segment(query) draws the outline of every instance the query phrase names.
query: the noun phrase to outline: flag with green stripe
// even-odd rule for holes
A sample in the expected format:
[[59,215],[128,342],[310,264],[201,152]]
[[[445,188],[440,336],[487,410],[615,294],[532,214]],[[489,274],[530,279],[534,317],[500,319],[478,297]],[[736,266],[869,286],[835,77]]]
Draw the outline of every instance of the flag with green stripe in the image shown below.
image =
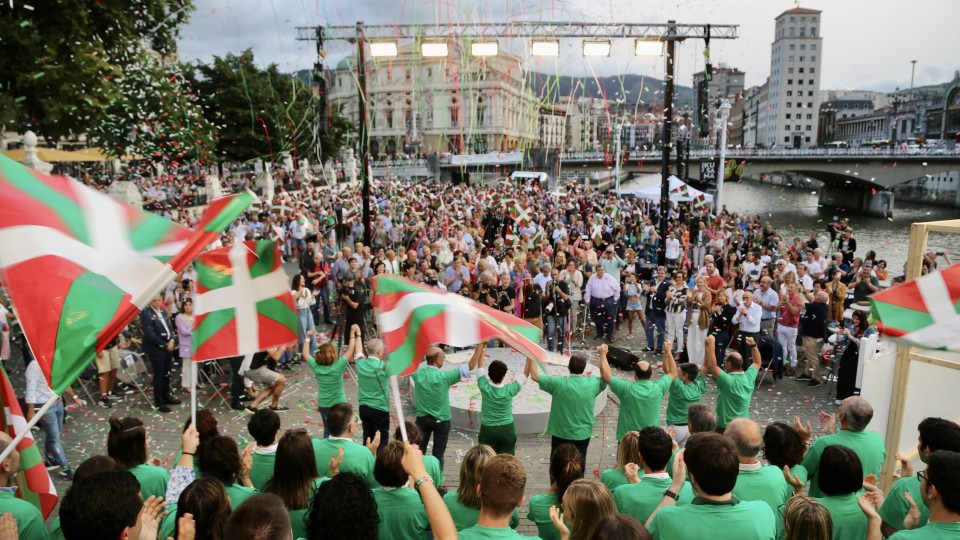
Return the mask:
[[960,342],[957,338],[960,333],[960,264],[955,264],[942,270],[936,271],[875,294],[870,297],[873,317],[881,334],[909,346],[952,351],[960,351]]
[[42,456],[30,432],[26,427],[27,423],[19,404],[16,394],[11,385],[5,370],[0,366],[0,399],[3,409],[2,428],[12,439],[24,430],[26,434],[16,446],[20,456],[20,468],[16,475],[17,497],[34,505],[39,509],[45,520],[57,505],[58,495],[43,461]]
[[389,375],[408,375],[415,372],[429,346],[439,344],[461,347],[471,346],[492,339],[499,339],[522,354],[543,363],[547,353],[539,345],[542,333],[540,329],[521,319],[458,295],[422,286],[399,276],[381,275],[373,279],[373,305],[377,310],[377,320],[388,358],[387,371]]
[[202,253],[196,264],[198,280],[194,305],[196,318],[193,333],[193,361],[200,361],[248,354],[297,341],[299,321],[286,274],[283,268],[278,245],[272,241],[246,241],[233,246]]
[[256,199],[249,193],[212,201],[194,231],[169,220],[122,203],[65,176],[49,175],[26,168],[14,161],[0,155],[0,269],[27,340],[52,390],[60,395],[90,363],[98,350],[102,350],[162,289]]

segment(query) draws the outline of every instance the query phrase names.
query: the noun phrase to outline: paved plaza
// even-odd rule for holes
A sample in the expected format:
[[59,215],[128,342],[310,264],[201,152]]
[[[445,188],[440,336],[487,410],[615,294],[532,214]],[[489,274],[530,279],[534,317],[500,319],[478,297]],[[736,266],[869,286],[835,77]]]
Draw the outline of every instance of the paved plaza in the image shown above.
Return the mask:
[[[90,455],[106,454],[107,418],[111,415],[128,415],[140,417],[148,427],[150,457],[159,459],[162,466],[170,467],[178,450],[184,422],[189,416],[188,396],[181,394],[185,404],[175,406],[172,414],[161,414],[148,409],[143,401],[133,406],[131,395],[108,410],[89,402],[85,408],[69,411],[64,428],[63,442],[68,458],[74,466]],[[832,387],[808,388],[805,384],[786,379],[772,383],[770,376],[754,394],[750,416],[762,425],[775,421],[792,421],[794,415],[813,424],[815,436],[820,432],[816,414],[821,410],[834,410]],[[299,364],[288,375],[288,383],[282,401],[291,410],[281,413],[284,428],[303,427],[316,437],[322,433],[322,425],[316,407],[316,382],[307,364]],[[614,465],[617,445],[615,436],[618,411],[617,397],[611,394],[606,407],[597,419],[588,455],[587,477],[599,477],[600,471]],[[550,443],[548,434],[518,436],[517,455],[527,467],[527,498],[545,491],[549,485],[548,471]],[[208,388],[198,395],[200,405],[207,403],[217,417],[221,434],[236,437],[242,449],[251,439],[245,427],[250,413],[233,411]],[[477,442],[477,433],[453,429],[446,455],[444,488],[455,491],[459,480],[459,456]],[[15,389],[23,388],[23,372],[21,360],[17,356],[7,363]],[[636,352],[645,345],[641,333],[635,329],[634,334],[618,340],[615,344]],[[413,418],[408,382],[401,378],[400,386],[406,418]],[[348,400],[356,406],[357,386],[351,378],[344,381]],[[712,405],[716,400],[716,386],[710,381],[703,401]],[[534,534],[537,527],[523,518],[519,531]],[[53,474],[59,492],[63,495],[68,485]],[[633,373],[614,370],[615,376],[631,379]],[[41,440],[43,431],[35,430],[33,435]],[[588,338],[587,348],[597,344]],[[590,362],[597,363],[594,351]],[[179,384],[179,373],[172,379]],[[574,349],[581,348],[579,338]],[[392,429],[397,425],[394,417]]]

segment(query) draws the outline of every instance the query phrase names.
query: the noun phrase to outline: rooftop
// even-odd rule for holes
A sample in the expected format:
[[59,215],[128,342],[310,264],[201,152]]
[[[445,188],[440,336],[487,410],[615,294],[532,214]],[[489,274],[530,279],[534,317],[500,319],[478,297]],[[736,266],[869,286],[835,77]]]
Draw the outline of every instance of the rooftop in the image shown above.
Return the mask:
[[780,14],[777,18],[778,19],[786,15],[816,15],[821,13],[823,11],[799,7],[797,7],[786,11]]

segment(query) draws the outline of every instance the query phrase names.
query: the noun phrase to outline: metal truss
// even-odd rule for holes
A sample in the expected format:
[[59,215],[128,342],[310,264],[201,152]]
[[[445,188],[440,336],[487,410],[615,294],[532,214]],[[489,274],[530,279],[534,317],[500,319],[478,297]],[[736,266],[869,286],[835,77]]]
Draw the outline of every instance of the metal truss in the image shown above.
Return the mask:
[[[589,23],[532,21],[527,22],[472,23],[455,25],[363,25],[365,40],[445,40],[454,35],[463,40],[530,38],[573,38],[671,40],[681,41],[688,38],[701,39],[737,39],[738,25],[679,24],[673,23]],[[356,41],[357,25],[298,27],[297,41],[314,41],[322,28],[323,40],[337,40]]]

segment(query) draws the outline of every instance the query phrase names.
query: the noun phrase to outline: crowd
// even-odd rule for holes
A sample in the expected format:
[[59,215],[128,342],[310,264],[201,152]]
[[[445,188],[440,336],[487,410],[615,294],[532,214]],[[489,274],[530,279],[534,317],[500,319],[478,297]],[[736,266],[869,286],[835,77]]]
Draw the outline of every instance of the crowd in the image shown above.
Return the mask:
[[[70,472],[73,484],[61,501],[59,518],[47,529],[34,506],[14,498],[11,480],[21,465],[16,450],[0,466],[0,514],[12,514],[21,538],[280,538],[515,538],[522,506],[542,539],[697,538],[714,535],[751,539],[950,538],[960,534],[960,425],[933,417],[920,423],[918,453],[927,467],[915,477],[902,459],[901,477],[885,495],[876,482],[886,453],[881,438],[868,429],[874,410],[854,388],[859,342],[874,332],[862,311],[847,309],[881,287],[890,272],[871,250],[860,257],[850,226],[835,223],[836,242],[784,237],[759,218],[677,204],[663,210],[646,202],[585,193],[573,185],[551,192],[505,184],[492,188],[451,187],[438,194],[435,186],[391,180],[375,190],[372,245],[353,241],[362,235],[357,197],[337,188],[313,188],[285,196],[237,221],[221,238],[224,245],[244,239],[276,238],[300,271],[290,285],[301,322],[298,344],[231,359],[231,407],[251,413],[247,428],[255,443],[240,449],[236,434],[221,434],[215,416],[206,409],[184,427],[181,451],[169,471],[148,456],[147,427],[137,417],[111,417],[104,455],[91,456]],[[535,361],[512,375],[500,360],[484,365],[485,344],[479,344],[469,362],[447,370],[442,343],[427,350],[422,366],[411,376],[416,414],[392,432],[384,349],[369,311],[371,277],[386,273],[395,274],[508,311],[543,329],[547,348],[563,352],[572,349],[573,334],[594,332],[600,376],[584,376],[589,358],[579,350],[569,354],[568,377],[543,373]],[[142,312],[140,320],[97,359],[102,407],[111,407],[119,350],[139,341],[155,375],[153,397],[160,413],[179,403],[171,377],[178,358],[188,363],[195,272],[188,270]],[[822,349],[830,333],[838,334],[837,412],[820,414],[825,435],[813,440],[810,424],[775,422],[763,429],[748,416],[755,383],[764,369],[817,387],[825,376]],[[534,384],[553,397],[546,433],[551,436],[550,489],[525,500],[527,471],[517,457],[512,402],[524,384]],[[457,491],[444,490],[443,464],[451,428],[450,388],[471,375],[478,377],[481,400],[479,444],[463,455]],[[619,398],[617,463],[594,480],[583,479],[594,426],[593,399],[607,388]],[[321,433],[282,424],[285,372],[304,362],[316,378]],[[632,332],[636,320],[645,343],[627,381],[612,374],[610,347]],[[318,344],[317,329],[326,326],[347,347],[341,356],[334,340]],[[347,400],[343,373],[355,369],[357,403]],[[712,378],[718,395],[715,409],[700,403]],[[661,219],[668,220],[668,236],[661,241],[656,231]],[[658,250],[665,250],[666,266],[655,265]],[[0,532],[12,525],[3,517]]]

